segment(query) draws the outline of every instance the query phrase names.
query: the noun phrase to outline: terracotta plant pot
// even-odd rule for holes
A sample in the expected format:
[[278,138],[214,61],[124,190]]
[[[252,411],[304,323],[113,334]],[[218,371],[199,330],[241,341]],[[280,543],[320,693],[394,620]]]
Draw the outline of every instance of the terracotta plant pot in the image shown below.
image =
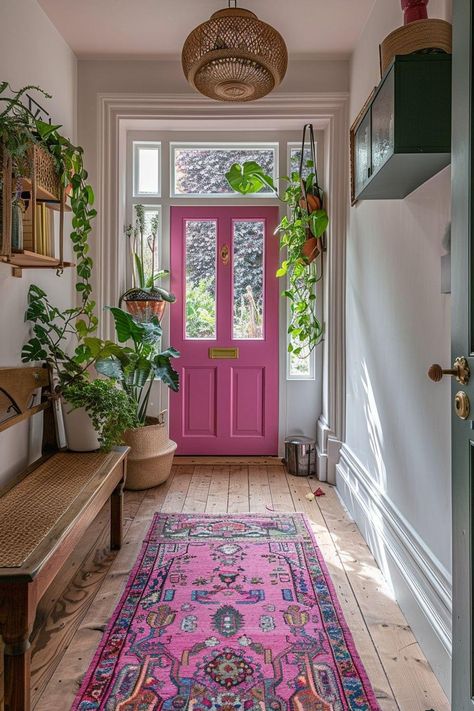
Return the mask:
[[300,208],[304,210],[308,210],[309,215],[310,214],[315,211],[321,209],[321,201],[319,197],[312,194],[308,192],[306,198],[301,198],[299,202]]
[[149,322],[154,316],[161,322],[166,306],[166,302],[158,291],[148,290],[137,288],[128,291],[121,297],[119,307],[123,303],[126,309],[137,321],[144,322]]
[[314,261],[319,255],[321,250],[320,238],[309,236],[304,243],[301,249],[301,253],[304,258],[306,263],[310,263]]
[[127,430],[124,434],[124,442],[132,448],[128,457],[126,489],[131,490],[141,490],[155,487],[166,481],[170,474],[173,459],[177,444],[169,439],[167,425],[156,418],[149,418],[150,423],[143,427]]
[[69,403],[63,401],[62,405],[63,419],[68,449],[75,452],[82,452],[95,451],[99,449],[100,445],[97,433],[93,426],[91,419],[85,408],[79,408],[73,409]]

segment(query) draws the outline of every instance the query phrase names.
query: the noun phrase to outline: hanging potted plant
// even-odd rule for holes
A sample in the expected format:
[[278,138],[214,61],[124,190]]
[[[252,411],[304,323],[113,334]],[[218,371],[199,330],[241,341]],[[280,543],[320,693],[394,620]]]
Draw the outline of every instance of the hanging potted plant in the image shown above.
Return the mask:
[[150,234],[146,236],[145,207],[138,203],[135,207],[135,227],[129,224],[125,229],[125,234],[128,240],[131,261],[132,285],[120,298],[119,307],[123,303],[128,312],[136,319],[140,321],[150,321],[153,317],[161,321],[167,303],[172,303],[177,299],[174,295],[158,284],[162,278],[169,276],[169,270],[161,270],[155,271],[156,254],[158,244],[159,218],[157,214],[150,220]]
[[113,352],[97,359],[95,366],[98,372],[119,383],[134,404],[136,416],[136,426],[125,430],[124,440],[131,448],[128,459],[127,488],[137,490],[146,489],[159,485],[169,477],[174,454],[177,444],[169,439],[163,412],[156,417],[150,415],[150,396],[154,382],[160,381],[174,391],[179,391],[179,375],[172,367],[171,359],[179,357],[179,352],[170,347],[163,351],[160,350],[162,331],[158,318],[153,317],[147,322],[135,320],[132,315],[119,308],[112,307],[110,310],[113,316],[118,343],[127,345],[117,345]]
[[[316,291],[318,282],[322,279],[322,261],[319,270],[317,257],[322,253],[324,236],[330,220],[324,207],[324,194],[319,184],[315,160],[313,127],[309,124],[304,127],[299,171],[280,178],[285,187],[279,192],[271,176],[267,175],[259,164],[253,161],[233,164],[226,174],[227,181],[233,189],[243,195],[257,193],[269,187],[278,199],[287,206],[288,212],[281,221],[276,231],[280,238],[280,247],[286,254],[276,274],[280,278],[287,278],[287,287],[282,294],[290,301],[290,322],[288,328],[289,338],[288,351],[299,357],[303,357],[311,352],[322,339],[324,334],[324,325],[318,317]],[[304,154],[306,139],[306,130],[309,130],[311,159],[304,161]]]

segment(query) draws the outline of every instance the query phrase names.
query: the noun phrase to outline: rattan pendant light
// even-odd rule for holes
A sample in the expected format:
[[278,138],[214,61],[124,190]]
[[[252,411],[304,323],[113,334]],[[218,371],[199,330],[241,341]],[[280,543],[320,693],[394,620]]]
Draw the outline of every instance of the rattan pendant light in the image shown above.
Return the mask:
[[229,7],[214,13],[209,20],[195,28],[186,39],[182,52],[182,63],[185,76],[193,87],[206,96],[220,101],[241,102],[250,101],[263,97],[274,89],[282,80],[286,72],[288,60],[287,48],[283,39],[279,32],[269,25],[259,20],[253,12],[233,6],[229,0]]

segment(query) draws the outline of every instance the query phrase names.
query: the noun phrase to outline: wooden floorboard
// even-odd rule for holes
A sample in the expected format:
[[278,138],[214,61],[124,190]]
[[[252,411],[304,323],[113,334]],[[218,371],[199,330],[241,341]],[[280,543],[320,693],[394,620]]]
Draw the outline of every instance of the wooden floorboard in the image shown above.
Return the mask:
[[[35,627],[33,666],[35,711],[67,711],[135,562],[154,513],[160,511],[216,514],[275,511],[301,511],[308,516],[329,570],[346,618],[376,694],[382,711],[449,711],[449,705],[400,610],[389,594],[381,573],[354,523],[345,514],[334,489],[315,480],[290,476],[278,460],[221,458],[193,463],[189,458],[180,458],[173,468],[171,478],[162,486],[147,492],[126,492],[126,533],[123,549],[111,557],[107,547],[108,513],[105,509],[97,518],[84,539],[81,549],[77,550],[41,603],[40,616]],[[326,495],[309,502],[305,495],[318,485]]]

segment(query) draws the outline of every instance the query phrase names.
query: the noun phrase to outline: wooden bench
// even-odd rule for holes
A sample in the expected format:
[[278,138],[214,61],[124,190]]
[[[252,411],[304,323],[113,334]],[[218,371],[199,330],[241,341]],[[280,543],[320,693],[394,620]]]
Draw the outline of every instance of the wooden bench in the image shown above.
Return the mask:
[[[5,711],[30,711],[30,638],[36,613],[37,604],[90,524],[106,502],[111,498],[111,549],[120,549],[122,542],[123,490],[126,474],[127,446],[109,452],[75,453],[58,450],[57,418],[54,418],[49,371],[45,368],[0,368],[0,432],[15,425],[39,412],[44,411],[43,438],[43,454],[37,461],[0,492],[0,633],[4,643],[4,683]],[[40,402],[34,404],[35,393]]]

